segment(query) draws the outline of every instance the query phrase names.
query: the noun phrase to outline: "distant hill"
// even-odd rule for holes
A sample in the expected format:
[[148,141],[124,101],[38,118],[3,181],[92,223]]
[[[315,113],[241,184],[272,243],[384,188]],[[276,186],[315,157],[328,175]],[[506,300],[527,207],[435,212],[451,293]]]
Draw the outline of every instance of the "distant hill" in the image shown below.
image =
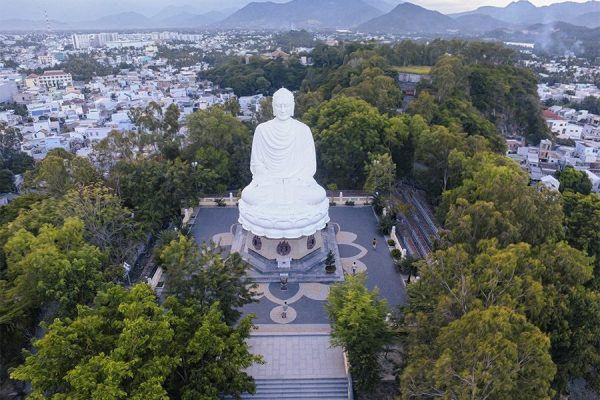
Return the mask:
[[291,28],[318,29],[338,29],[349,28],[382,14],[383,12],[361,0],[293,0],[287,3],[278,4],[272,2],[250,3],[221,22],[214,24],[214,27],[225,28],[260,29],[282,29],[286,30]]
[[541,23],[545,24],[559,21],[568,22],[575,25],[586,25],[593,21],[585,14],[595,13],[600,12],[600,2],[594,1],[589,1],[584,3],[566,2],[552,4],[547,6],[537,7],[526,0],[520,0],[509,4],[505,7],[498,7],[486,6],[480,7],[475,10],[451,15],[453,17],[461,17],[467,15],[486,15],[501,21],[516,25],[526,26],[537,23]]
[[96,29],[145,29],[152,25],[149,18],[141,14],[134,12],[126,12],[105,16],[94,20],[77,22],[67,25],[74,25],[81,28],[92,27]]
[[188,28],[199,27],[205,27],[215,22],[216,19],[206,15],[201,15],[181,12],[181,13],[164,18],[158,18],[158,16],[154,17],[152,23],[153,27],[164,28],[173,28],[184,27]]
[[512,24],[499,20],[487,15],[481,14],[470,14],[468,15],[459,16],[454,18],[457,23],[459,24],[461,31],[476,32],[487,32],[491,30],[506,28],[512,26]]
[[584,26],[590,28],[596,28],[600,27],[600,11],[598,12],[592,12],[575,17],[570,19],[570,22],[575,25]]
[[600,60],[600,27],[593,29],[562,22],[554,22],[549,24],[540,24],[540,23],[517,29],[500,29],[493,31],[487,32],[485,36],[501,41],[513,41],[534,43],[536,49],[555,55],[564,56],[563,55],[584,57],[590,60],[595,60],[596,62]]
[[390,11],[394,8],[395,5],[391,4],[390,3],[383,0],[363,0],[365,3],[370,5],[374,7],[382,12],[386,13]]
[[356,29],[360,31],[371,32],[400,33],[442,33],[450,30],[459,29],[459,24],[453,19],[436,11],[429,10],[411,3],[402,3],[397,6],[387,14],[374,18],[362,24],[358,25]]

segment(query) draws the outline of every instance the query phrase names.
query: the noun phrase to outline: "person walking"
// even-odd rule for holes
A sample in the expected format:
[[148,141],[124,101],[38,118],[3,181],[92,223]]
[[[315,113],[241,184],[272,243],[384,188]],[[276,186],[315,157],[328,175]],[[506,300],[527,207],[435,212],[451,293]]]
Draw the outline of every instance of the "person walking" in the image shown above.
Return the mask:
[[356,261],[353,261],[352,268],[352,274],[355,275],[356,275],[357,266],[356,265]]
[[375,238],[373,238],[372,245],[374,250],[376,249],[377,243],[377,239]]
[[287,310],[288,308],[287,301],[284,301],[283,309],[282,314],[282,319],[286,319],[287,317]]

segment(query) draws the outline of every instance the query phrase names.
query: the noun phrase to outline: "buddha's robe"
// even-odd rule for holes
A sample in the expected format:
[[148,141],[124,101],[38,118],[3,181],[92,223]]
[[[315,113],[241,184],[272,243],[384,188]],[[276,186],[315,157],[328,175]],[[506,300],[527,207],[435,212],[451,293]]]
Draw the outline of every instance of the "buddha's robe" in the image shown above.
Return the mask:
[[316,171],[316,161],[314,141],[309,127],[293,118],[283,122],[275,119],[257,126],[253,140],[250,167],[253,177],[252,183],[242,191],[242,198],[248,205],[263,206],[292,205],[311,205],[321,203],[326,195],[324,189],[317,184],[313,177]]
[[250,166],[253,177],[252,181],[242,192],[239,204],[239,221],[245,229],[257,235],[272,238],[296,238],[309,235],[324,227],[329,220],[328,212],[329,202],[324,189],[313,179],[316,169],[316,159],[314,143],[310,129],[304,124],[293,119],[285,121],[274,119],[258,126],[254,134]]

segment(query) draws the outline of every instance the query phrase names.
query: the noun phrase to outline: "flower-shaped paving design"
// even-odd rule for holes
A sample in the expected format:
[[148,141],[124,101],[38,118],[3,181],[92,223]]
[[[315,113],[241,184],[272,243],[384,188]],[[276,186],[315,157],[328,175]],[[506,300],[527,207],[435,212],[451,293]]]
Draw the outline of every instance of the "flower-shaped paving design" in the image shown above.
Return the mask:
[[[298,317],[297,310],[291,305],[304,297],[317,301],[325,301],[329,294],[330,287],[328,284],[316,283],[309,283],[289,284],[289,291],[284,292],[280,291],[278,283],[258,283],[253,296],[258,300],[265,299],[276,305],[270,312],[270,318],[274,323],[283,324],[287,324],[292,322]],[[358,250],[358,254],[347,257],[341,257],[341,263],[344,270],[345,274],[352,274],[354,268],[356,273],[367,271],[366,265],[360,260],[368,253],[367,249],[355,242],[357,235],[351,232],[341,231],[337,233],[336,238],[338,245],[351,246]],[[234,237],[230,232],[215,234],[212,240],[217,244],[223,246],[230,246]],[[285,318],[283,318],[284,306],[285,301],[287,304]],[[282,295],[284,293],[290,297]]]

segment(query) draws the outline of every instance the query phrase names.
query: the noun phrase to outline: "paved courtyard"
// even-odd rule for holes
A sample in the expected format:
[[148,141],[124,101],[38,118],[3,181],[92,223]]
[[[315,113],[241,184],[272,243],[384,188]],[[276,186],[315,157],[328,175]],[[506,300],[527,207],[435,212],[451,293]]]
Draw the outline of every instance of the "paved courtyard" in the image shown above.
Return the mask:
[[[378,233],[375,215],[370,207],[332,207],[329,212],[332,224],[339,226],[337,237],[342,265],[347,273],[352,273],[352,265],[356,261],[356,271],[366,271],[366,283],[370,290],[378,286],[382,298],[386,299],[392,311],[406,300],[404,284],[401,275],[395,271],[393,260],[389,253],[384,237]],[[320,283],[303,283],[289,284],[287,291],[281,291],[279,284],[260,284],[257,291],[258,302],[246,306],[243,312],[256,314],[255,324],[328,324],[324,306],[329,291],[329,285]],[[194,236],[199,244],[212,240],[219,243],[226,249],[232,243],[231,227],[237,223],[238,212],[237,208],[200,208],[193,229]],[[288,304],[286,318],[281,318],[284,302]],[[372,241],[377,238],[377,247],[373,250]]]
[[255,364],[247,370],[254,379],[270,379],[285,378],[290,379],[323,378],[346,378],[346,372],[344,367],[343,352],[341,348],[330,346],[329,325],[302,325],[303,331],[279,329],[272,325],[259,325],[258,329],[248,341],[252,352],[263,356],[265,364]]

